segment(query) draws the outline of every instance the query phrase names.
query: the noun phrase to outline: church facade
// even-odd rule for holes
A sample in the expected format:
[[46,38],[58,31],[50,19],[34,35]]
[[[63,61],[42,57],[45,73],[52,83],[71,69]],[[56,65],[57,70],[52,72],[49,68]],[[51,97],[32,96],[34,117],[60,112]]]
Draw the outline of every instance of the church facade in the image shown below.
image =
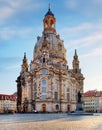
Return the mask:
[[67,59],[66,58],[66,48],[64,47],[64,43],[61,39],[59,35],[57,34],[55,26],[56,22],[56,19],[54,15],[49,8],[47,13],[45,14],[43,22],[44,29],[41,37],[37,36],[37,41],[34,47],[33,58],[30,64],[28,64],[26,53],[24,55],[21,71],[21,72],[16,81],[17,83],[17,97],[18,95],[17,102],[17,108],[18,112],[24,111],[25,112],[32,112],[35,110],[39,112],[68,112],[75,111],[76,109],[77,102],[78,98],[78,92],[80,92],[82,96],[83,92],[83,84],[84,78],[80,68],[79,67],[79,62],[77,53],[76,49],[73,58],[72,65],[72,69],[69,68]]

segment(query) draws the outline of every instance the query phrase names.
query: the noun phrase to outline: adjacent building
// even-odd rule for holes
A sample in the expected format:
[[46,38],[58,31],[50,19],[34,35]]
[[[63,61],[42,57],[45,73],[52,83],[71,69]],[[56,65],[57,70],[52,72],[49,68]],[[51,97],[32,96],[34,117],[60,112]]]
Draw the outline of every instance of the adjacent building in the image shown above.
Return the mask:
[[11,111],[9,112],[13,111],[16,112],[17,110],[17,95],[15,94],[12,95],[0,94],[0,113],[8,112]]
[[89,112],[102,112],[102,91],[92,90],[88,91],[83,94],[84,108],[84,111]]
[[31,112],[35,110],[41,112],[56,112],[60,111],[64,112],[68,112],[76,110],[76,106],[78,98],[78,93],[79,91],[82,95],[83,93],[83,82],[84,78],[80,68],[79,65],[79,61],[76,49],[75,51],[72,63],[72,69],[69,68],[68,62],[66,58],[66,54],[67,50],[64,46],[64,42],[65,41],[61,40],[60,36],[57,32],[55,27],[56,21],[56,19],[54,15],[49,8],[43,19],[43,30],[41,38],[40,36],[37,37],[37,41],[34,47],[33,58],[30,64],[28,64],[28,59],[27,61],[26,53],[24,53],[24,57],[22,63],[21,72],[16,81],[17,83],[17,94],[18,98],[17,99],[17,108],[18,112]]

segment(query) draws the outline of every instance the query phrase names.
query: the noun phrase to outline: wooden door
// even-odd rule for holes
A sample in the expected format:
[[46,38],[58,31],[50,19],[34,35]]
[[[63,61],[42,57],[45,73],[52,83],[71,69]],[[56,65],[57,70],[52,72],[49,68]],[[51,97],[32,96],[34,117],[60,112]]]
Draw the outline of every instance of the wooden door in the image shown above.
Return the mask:
[[43,104],[42,107],[42,111],[45,112],[46,112],[46,104]]
[[69,113],[70,111],[70,105],[68,105],[68,109],[67,109]]

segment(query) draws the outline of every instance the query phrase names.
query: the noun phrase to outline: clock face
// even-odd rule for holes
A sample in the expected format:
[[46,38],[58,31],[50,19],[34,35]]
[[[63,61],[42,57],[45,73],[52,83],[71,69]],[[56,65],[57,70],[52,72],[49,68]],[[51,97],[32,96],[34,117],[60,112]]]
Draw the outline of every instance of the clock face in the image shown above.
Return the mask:
[[45,55],[47,53],[44,52],[43,54]]
[[47,52],[44,51],[43,54],[45,56]]

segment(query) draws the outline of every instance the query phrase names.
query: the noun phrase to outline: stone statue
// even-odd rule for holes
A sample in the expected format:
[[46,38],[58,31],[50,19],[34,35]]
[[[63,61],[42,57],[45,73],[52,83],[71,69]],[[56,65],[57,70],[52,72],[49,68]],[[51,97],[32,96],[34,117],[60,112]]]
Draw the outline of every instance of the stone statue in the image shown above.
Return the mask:
[[81,103],[81,98],[82,96],[79,90],[78,95],[78,103]]

